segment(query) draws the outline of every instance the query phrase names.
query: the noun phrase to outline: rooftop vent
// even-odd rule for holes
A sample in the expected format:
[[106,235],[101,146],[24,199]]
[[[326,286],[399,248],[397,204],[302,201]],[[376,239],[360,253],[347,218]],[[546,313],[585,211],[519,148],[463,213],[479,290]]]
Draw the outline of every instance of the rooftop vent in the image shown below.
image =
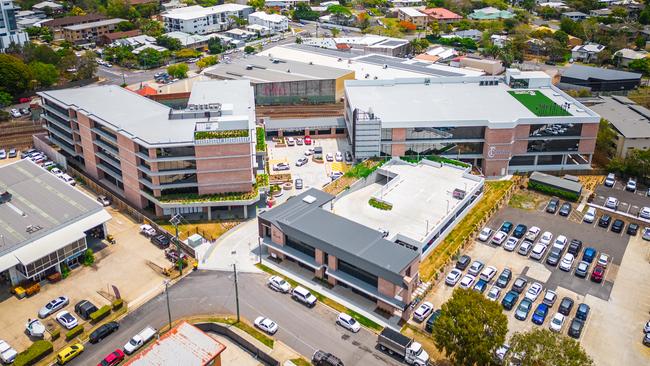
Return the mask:
[[302,199],[303,201],[304,202],[310,204],[314,203],[317,199],[314,196],[308,195]]

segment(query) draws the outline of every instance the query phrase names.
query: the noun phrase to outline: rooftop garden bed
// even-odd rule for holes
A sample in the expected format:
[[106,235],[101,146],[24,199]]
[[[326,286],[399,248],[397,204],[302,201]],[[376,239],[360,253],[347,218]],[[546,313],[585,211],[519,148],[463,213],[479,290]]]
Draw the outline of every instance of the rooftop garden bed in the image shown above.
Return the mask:
[[259,152],[266,151],[265,133],[265,129],[262,127],[257,127],[256,132],[256,150]]
[[432,161],[440,163],[445,163],[451,165],[468,168],[472,165],[461,161],[448,158],[435,155],[421,155],[419,156],[405,156],[400,158],[401,160],[406,161],[412,163],[419,163],[422,159],[426,159]]
[[225,130],[223,131],[195,131],[194,136],[194,140],[213,139],[220,139],[230,138],[249,137],[249,130]]
[[258,191],[260,187],[268,186],[268,175],[264,174],[259,174],[256,178],[256,182],[253,186],[251,191],[247,192],[229,192],[225,193],[201,195],[197,194],[171,194],[163,195],[157,198],[160,202],[167,203],[199,202],[208,202],[231,201],[249,200],[257,197],[259,193]]
[[544,94],[538,91],[528,90],[513,90],[508,92],[512,96],[538,117],[565,116],[571,116],[571,113],[567,111],[559,105],[554,102]]

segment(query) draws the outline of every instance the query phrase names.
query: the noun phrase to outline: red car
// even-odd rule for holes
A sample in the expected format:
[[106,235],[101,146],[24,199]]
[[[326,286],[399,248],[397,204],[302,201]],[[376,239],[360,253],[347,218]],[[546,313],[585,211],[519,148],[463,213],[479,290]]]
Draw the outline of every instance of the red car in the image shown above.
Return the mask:
[[598,283],[602,282],[605,272],[605,268],[601,265],[597,265],[593,270],[591,276],[591,281]]
[[123,361],[125,356],[121,349],[116,349],[116,350],[105,357],[97,366],[113,366],[117,365],[122,361]]
[[21,98],[18,100],[20,104],[21,103],[27,103],[31,102],[31,98],[28,98],[24,97],[22,98]]
[[304,139],[304,144],[306,145],[310,145],[312,144],[312,140],[310,136],[305,136]]

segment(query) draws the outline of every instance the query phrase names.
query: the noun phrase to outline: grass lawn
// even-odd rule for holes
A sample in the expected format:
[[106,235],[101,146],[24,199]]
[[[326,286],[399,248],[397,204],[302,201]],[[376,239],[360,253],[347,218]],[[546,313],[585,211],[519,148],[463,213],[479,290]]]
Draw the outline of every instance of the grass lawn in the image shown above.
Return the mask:
[[521,90],[521,91],[514,90],[508,92],[517,100],[538,117],[557,116],[570,116],[571,114],[542,93],[538,91]]
[[290,360],[294,365],[299,366],[311,366],[311,363],[307,361],[303,358],[295,358]]
[[507,179],[507,181],[493,181],[485,182],[485,187],[483,197],[446,237],[421,264],[419,269],[420,275],[423,281],[431,281],[441,268],[446,264],[449,259],[458,252],[462,245],[473,232],[479,230],[479,224],[484,217],[496,206],[499,201],[515,183]]
[[[240,223],[242,222],[238,220],[227,220],[229,221],[215,222],[199,222],[179,225],[179,237],[182,241],[194,234],[198,233],[208,240],[215,240],[226,232]],[[165,221],[157,223],[172,235],[175,235],[175,229],[170,223]]]
[[535,210],[541,202],[546,200],[546,197],[534,192],[522,190],[512,195],[508,204],[512,207],[527,210]]

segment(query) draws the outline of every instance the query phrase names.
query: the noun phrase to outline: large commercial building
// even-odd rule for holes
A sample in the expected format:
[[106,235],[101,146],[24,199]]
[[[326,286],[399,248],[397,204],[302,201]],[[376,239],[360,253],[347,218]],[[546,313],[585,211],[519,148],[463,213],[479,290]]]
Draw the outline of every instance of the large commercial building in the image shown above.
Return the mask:
[[162,14],[166,32],[180,31],[191,34],[206,34],[223,31],[232,28],[235,24],[232,17],[236,17],[242,19],[247,19],[248,15],[255,10],[251,7],[246,5],[234,4],[229,3],[210,7],[204,7],[197,5],[174,9]]
[[29,40],[27,33],[19,30],[16,19],[16,11],[21,9],[15,6],[12,1],[0,1],[0,52],[4,52],[11,44],[15,44],[21,46]]
[[255,151],[255,109],[252,88],[247,80],[207,81],[194,83],[187,107],[181,110],[176,110],[117,86],[102,86],[39,92],[42,98],[44,125],[52,142],[59,146],[72,164],[104,184],[137,208],[149,210],[157,216],[170,215],[177,213],[198,214],[209,219],[216,215],[235,215],[247,217],[248,207],[258,201],[259,197],[256,186]]
[[560,87],[566,89],[587,89],[594,92],[623,92],[638,88],[640,85],[642,74],[613,69],[594,67],[574,64],[566,68],[561,71]]
[[355,158],[360,159],[374,156],[435,155],[448,156],[474,164],[488,176],[499,176],[516,171],[573,169],[589,169],[595,146],[600,116],[552,85],[550,77],[542,72],[522,72],[510,69],[504,77],[399,79],[395,80],[358,80],[346,82],[346,102],[345,119]]
[[111,217],[100,204],[39,166],[26,159],[0,167],[0,275],[14,285],[27,280],[38,282],[54,272],[60,272],[62,263],[71,267],[77,264],[87,248],[87,242],[91,237],[102,238],[106,235],[105,224]]
[[376,301],[377,307],[391,313],[399,310],[403,316],[408,317],[408,306],[419,281],[419,273],[420,255],[418,251],[382,238],[382,232],[362,225],[337,215],[329,211],[334,196],[319,190],[312,188],[281,205],[261,214],[258,219],[260,243],[267,248],[271,256],[280,259],[296,262],[313,271],[316,277],[326,280],[332,285],[342,285]]
[[232,79],[243,79],[250,80],[255,90],[255,104],[260,105],[334,103],[340,101],[344,95],[344,81],[354,79],[355,75],[353,71],[276,58],[259,56],[250,56],[245,59],[237,60],[230,63],[221,63],[205,71],[205,74],[212,78],[225,80]]

